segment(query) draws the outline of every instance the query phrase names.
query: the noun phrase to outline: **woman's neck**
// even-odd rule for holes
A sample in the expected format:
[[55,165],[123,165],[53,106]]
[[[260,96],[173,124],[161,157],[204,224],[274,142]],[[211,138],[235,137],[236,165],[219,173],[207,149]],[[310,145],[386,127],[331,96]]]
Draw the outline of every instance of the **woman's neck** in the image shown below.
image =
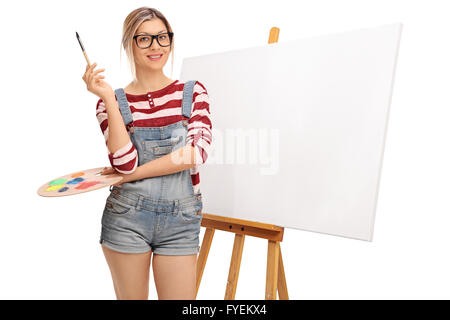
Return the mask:
[[143,72],[137,72],[136,77],[138,82],[129,84],[130,89],[136,92],[142,93],[143,92],[145,93],[151,91],[156,91],[161,89],[165,87],[174,81],[163,74],[162,71],[153,73],[147,71],[144,75]]

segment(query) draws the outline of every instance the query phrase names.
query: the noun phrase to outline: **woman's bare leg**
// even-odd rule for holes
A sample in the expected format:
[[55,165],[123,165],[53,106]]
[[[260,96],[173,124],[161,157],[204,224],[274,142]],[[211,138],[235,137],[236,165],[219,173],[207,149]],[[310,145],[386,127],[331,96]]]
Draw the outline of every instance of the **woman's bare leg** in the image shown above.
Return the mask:
[[197,254],[180,256],[161,255],[155,254],[153,256],[153,271],[155,284],[159,300],[194,300],[196,293],[196,274]]
[[150,268],[152,251],[141,254],[137,254],[121,253],[110,249],[102,245],[102,249],[109,267],[111,274],[117,299],[120,300],[130,299],[137,300],[144,300],[148,299],[149,285],[149,272]]

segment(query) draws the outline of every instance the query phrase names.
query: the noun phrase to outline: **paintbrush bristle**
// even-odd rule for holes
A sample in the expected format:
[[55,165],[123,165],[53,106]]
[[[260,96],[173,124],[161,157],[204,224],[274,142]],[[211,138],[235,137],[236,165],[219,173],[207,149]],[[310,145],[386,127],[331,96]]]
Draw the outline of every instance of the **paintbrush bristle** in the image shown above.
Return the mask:
[[85,50],[80,38],[77,32],[76,31],[76,36],[82,50],[83,52]]

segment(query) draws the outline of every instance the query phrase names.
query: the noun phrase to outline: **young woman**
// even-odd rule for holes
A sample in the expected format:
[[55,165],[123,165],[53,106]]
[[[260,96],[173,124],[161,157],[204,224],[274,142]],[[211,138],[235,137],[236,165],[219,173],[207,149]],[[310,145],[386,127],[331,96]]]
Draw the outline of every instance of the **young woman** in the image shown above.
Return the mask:
[[83,77],[89,91],[99,97],[96,113],[108,149],[111,166],[105,173],[118,173],[124,179],[113,186],[104,208],[100,241],[112,278],[117,299],[148,299],[149,281],[149,272],[153,253],[153,275],[159,299],[196,299],[196,269],[202,206],[198,166],[205,162],[212,141],[208,94],[204,86],[198,81],[183,82],[166,77],[162,71],[171,51],[173,60],[173,32],[166,18],[157,9],[142,7],[131,12],[126,18],[123,25],[122,45],[128,56],[134,81],[124,88],[113,90],[101,74],[105,69],[95,70],[96,63],[86,67]]

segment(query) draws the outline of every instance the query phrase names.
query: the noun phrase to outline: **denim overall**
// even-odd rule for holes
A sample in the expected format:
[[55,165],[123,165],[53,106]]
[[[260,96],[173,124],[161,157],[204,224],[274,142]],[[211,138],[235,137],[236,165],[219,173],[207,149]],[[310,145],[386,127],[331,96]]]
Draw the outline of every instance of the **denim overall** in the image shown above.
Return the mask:
[[[155,253],[169,255],[182,255],[199,253],[198,237],[202,215],[201,210],[203,206],[200,192],[195,194],[189,169],[175,173],[124,183],[119,186],[110,187],[110,194],[107,199],[102,218],[102,231],[100,242],[112,249],[120,252],[135,253],[141,253],[151,250]],[[115,90],[121,114],[130,136],[131,141],[137,149],[139,166],[168,154],[186,145],[187,127],[191,112],[193,97],[193,88],[196,81],[187,81],[184,86],[182,104],[182,115],[188,118],[169,125],[158,127],[134,127],[130,108],[123,87]]]

